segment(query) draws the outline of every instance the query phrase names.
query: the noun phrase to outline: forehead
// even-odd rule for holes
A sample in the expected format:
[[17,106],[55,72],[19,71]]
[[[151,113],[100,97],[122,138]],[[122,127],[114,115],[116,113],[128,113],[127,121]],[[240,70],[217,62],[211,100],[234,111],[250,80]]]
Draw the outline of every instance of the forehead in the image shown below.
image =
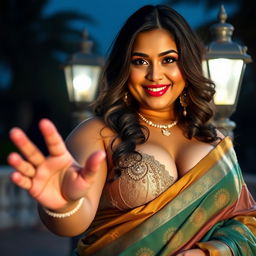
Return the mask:
[[170,32],[164,29],[157,29],[153,30],[139,33],[136,38],[133,47],[133,51],[139,51],[144,52],[151,51],[162,52],[168,50],[177,50],[176,42]]

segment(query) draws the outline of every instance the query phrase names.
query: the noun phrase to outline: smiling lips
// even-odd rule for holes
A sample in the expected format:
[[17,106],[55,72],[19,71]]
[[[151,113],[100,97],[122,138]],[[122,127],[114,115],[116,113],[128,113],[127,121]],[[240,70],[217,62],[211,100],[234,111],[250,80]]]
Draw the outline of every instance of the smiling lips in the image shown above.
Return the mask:
[[170,85],[171,84],[158,84],[160,85],[155,85],[143,86],[143,87],[147,94],[149,94],[151,96],[157,97],[161,96],[166,93]]

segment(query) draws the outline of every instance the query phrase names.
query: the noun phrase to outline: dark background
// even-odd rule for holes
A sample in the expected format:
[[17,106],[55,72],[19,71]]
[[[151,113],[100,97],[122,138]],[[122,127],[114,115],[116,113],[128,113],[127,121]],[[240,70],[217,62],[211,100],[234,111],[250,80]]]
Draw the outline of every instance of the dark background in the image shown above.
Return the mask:
[[[0,5],[0,151],[0,164],[6,164],[6,156],[15,149],[8,138],[8,132],[12,126],[18,126],[24,129],[35,142],[45,150],[43,141],[38,131],[37,124],[41,118],[46,117],[54,121],[63,137],[66,137],[72,128],[72,115],[67,93],[64,75],[61,66],[66,58],[78,50],[82,35],[81,27],[69,25],[79,22],[84,24],[85,28],[97,23],[97,15],[85,14],[71,10],[63,10],[55,12],[50,15],[44,15],[45,9],[51,1],[45,0],[1,0]],[[231,117],[237,124],[235,131],[235,146],[243,172],[254,173],[254,162],[256,154],[256,138],[255,134],[256,112],[256,49],[255,45],[256,39],[255,25],[256,2],[252,0],[203,0],[158,1],[174,7],[181,3],[185,6],[187,15],[189,15],[189,8],[204,3],[205,11],[211,13],[219,8],[220,4],[233,5],[232,14],[228,14],[228,21],[236,28],[232,39],[248,47],[248,52],[255,61],[247,66],[245,73],[240,96],[236,112]],[[217,17],[213,21],[201,24],[195,28],[206,45],[209,41],[209,26],[217,21]],[[94,52],[102,54],[101,42],[97,39],[98,35],[90,36],[94,41]]]

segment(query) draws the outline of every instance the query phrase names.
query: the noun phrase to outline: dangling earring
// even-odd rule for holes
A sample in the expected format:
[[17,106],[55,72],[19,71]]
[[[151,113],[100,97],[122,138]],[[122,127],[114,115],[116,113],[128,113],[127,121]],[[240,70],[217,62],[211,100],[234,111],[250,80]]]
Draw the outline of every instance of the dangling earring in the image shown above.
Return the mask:
[[179,98],[180,99],[180,103],[183,108],[183,112],[182,112],[184,117],[188,116],[187,115],[187,111],[186,109],[188,105],[187,100],[187,95],[185,91],[183,91]]

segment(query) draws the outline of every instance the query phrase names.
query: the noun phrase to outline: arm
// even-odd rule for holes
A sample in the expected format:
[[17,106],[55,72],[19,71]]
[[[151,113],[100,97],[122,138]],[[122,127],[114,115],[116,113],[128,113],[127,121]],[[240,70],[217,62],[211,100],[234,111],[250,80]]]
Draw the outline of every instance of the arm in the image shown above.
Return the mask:
[[[91,223],[95,215],[98,205],[101,193],[106,179],[107,167],[105,156],[104,144],[98,132],[100,129],[99,121],[91,121],[78,128],[69,139],[72,143],[74,152],[76,150],[77,159],[75,160],[68,150],[53,124],[48,120],[42,120],[40,123],[40,129],[46,142],[49,152],[49,156],[45,157],[40,151],[26,136],[20,129],[16,128],[11,131],[10,137],[24,155],[25,159],[16,153],[11,154],[8,159],[10,165],[17,169],[12,175],[12,181],[19,186],[27,190],[34,199],[38,201],[40,217],[45,225],[53,232],[59,235],[68,236],[75,236],[84,231]],[[56,212],[66,212],[76,207],[78,200],[83,197],[85,199],[80,209],[72,216],[61,219],[52,217],[46,214],[42,207],[48,208],[50,210]]]

